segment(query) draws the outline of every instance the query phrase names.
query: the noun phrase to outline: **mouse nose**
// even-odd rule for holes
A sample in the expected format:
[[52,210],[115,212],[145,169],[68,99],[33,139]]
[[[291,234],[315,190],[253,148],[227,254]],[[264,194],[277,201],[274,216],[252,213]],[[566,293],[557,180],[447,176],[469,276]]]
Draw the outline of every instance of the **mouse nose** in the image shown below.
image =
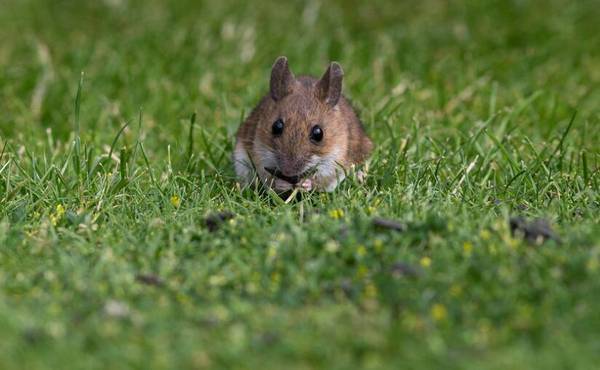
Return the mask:
[[277,169],[273,168],[265,167],[265,170],[272,175],[293,185],[295,185],[300,181],[300,177],[298,175],[290,176],[286,176],[284,173]]

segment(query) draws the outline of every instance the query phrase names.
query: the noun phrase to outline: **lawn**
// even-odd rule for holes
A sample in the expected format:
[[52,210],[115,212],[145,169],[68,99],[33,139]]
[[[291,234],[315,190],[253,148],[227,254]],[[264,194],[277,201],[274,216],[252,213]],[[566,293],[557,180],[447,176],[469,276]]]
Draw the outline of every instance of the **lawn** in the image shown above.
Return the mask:
[[[300,369],[591,369],[600,361],[600,6],[599,1],[309,1],[271,2],[120,0],[88,1],[0,0],[0,305],[0,369],[180,369],[193,368]],[[231,158],[236,128],[267,90],[270,66],[278,55],[286,55],[295,74],[321,75],[331,60],[340,62],[345,71],[344,92],[353,102],[375,144],[365,183],[347,179],[334,193],[309,193],[286,203],[275,195],[236,185]],[[510,230],[510,218],[546,219],[558,238],[532,241]],[[377,217],[401,223],[400,231],[373,224]]]

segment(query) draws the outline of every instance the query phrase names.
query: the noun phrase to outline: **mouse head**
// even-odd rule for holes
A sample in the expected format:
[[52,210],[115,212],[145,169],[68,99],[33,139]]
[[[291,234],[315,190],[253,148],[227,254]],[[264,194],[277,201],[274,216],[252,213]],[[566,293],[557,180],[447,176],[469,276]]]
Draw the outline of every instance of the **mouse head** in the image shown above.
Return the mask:
[[342,159],[347,149],[347,138],[348,134],[343,110],[340,106],[343,74],[341,66],[333,61],[320,79],[305,76],[295,77],[289,68],[287,58],[281,57],[276,60],[271,72],[269,101],[258,122],[256,135],[257,143],[256,149],[261,159],[261,165],[279,184],[284,183],[283,187],[292,186],[311,176],[335,174],[335,168]]

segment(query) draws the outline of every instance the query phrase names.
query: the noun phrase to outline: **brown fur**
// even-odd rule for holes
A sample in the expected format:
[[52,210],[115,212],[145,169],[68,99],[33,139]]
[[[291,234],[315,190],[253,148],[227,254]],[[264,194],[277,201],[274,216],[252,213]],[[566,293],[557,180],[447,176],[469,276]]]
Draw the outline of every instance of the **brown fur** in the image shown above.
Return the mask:
[[[238,130],[237,141],[245,148],[253,163],[261,163],[255,159],[261,155],[256,142],[271,149],[276,154],[281,172],[290,176],[297,175],[313,155],[326,156],[337,148],[342,151],[340,165],[346,168],[361,163],[367,159],[372,149],[372,143],[348,100],[341,93],[341,84],[343,73],[340,66],[333,62],[320,80],[307,76],[294,77],[287,65],[287,59],[279,58],[273,68],[271,80],[271,92],[263,98]],[[321,142],[315,143],[310,140],[311,127],[318,124],[325,133]],[[284,129],[281,136],[275,137],[272,133],[272,124],[280,117],[284,122]]]

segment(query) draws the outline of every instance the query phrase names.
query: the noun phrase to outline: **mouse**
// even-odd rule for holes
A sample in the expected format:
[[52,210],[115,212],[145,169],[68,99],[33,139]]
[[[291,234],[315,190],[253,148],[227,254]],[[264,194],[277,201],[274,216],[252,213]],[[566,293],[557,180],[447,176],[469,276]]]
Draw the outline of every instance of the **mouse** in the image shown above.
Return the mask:
[[[296,77],[291,70],[286,56],[277,57],[271,69],[269,91],[252,111],[238,129],[233,156],[235,172],[241,185],[247,186],[258,178],[262,184],[281,194],[295,189],[331,192],[342,182],[350,170],[365,162],[372,152],[373,144],[350,101],[342,93],[342,84],[344,73],[339,63],[332,61],[320,78],[303,75]],[[359,179],[363,176],[361,171]]]

